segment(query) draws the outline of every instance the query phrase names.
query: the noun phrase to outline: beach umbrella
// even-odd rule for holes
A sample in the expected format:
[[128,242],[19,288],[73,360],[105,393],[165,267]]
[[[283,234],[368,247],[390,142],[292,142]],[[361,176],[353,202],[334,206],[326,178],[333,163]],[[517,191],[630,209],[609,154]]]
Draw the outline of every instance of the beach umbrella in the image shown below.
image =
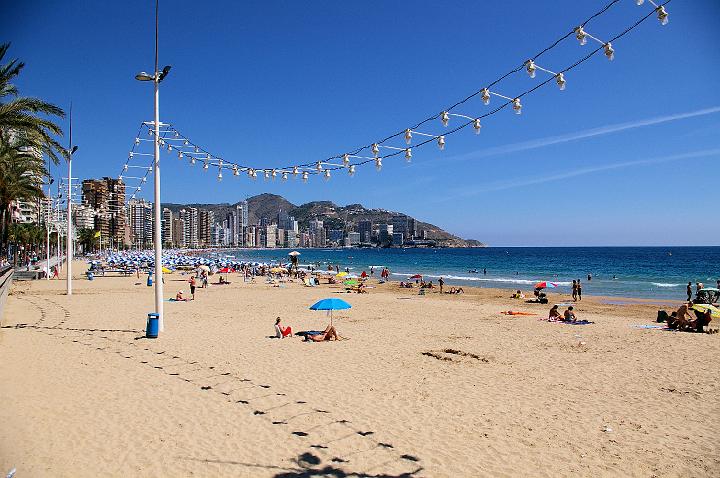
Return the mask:
[[348,273],[343,271],[344,272],[341,272],[337,274],[336,273],[336,277],[340,278],[344,277],[348,275]]
[[200,265],[199,264],[198,269],[203,270],[207,272],[210,272],[210,267],[209,267],[206,265]]
[[719,308],[712,305],[706,304],[694,304],[692,307],[693,309],[701,312],[705,312],[709,310],[711,311],[711,317],[720,319],[720,310]]
[[297,251],[293,251],[287,254],[290,256],[297,256],[301,255],[301,253]]
[[163,266],[162,268],[162,272],[165,273],[171,273],[172,271],[166,267]]
[[220,273],[229,273],[234,272],[234,270],[230,268],[226,267],[223,268],[217,271]]
[[537,283],[536,283],[534,287],[535,289],[554,288],[558,287],[558,284],[553,282],[542,281]]
[[420,274],[417,274],[410,276],[409,279],[421,279],[424,277]]
[[271,268],[270,271],[272,273],[282,273],[287,272],[287,270],[286,268],[278,267],[273,267],[275,268]]
[[329,311],[331,322],[332,326],[332,310],[343,310],[348,309],[352,307],[350,304],[343,300],[338,298],[327,298],[321,300],[310,306],[310,310],[324,310]]

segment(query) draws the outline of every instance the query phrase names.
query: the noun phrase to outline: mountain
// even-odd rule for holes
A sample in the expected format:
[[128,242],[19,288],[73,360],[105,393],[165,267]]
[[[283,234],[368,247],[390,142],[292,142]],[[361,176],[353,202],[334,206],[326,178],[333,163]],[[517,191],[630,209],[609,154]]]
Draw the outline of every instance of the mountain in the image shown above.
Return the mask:
[[[301,231],[307,229],[309,224],[310,220],[317,219],[323,220],[325,225],[332,229],[343,229],[345,225],[351,231],[360,220],[371,220],[374,224],[389,223],[392,217],[402,213],[381,209],[367,209],[360,204],[352,204],[345,206],[340,206],[330,201],[313,201],[298,206],[291,203],[281,196],[267,193],[263,193],[247,199],[248,204],[249,224],[256,224],[264,217],[272,221],[276,219],[279,211],[284,211],[297,220]],[[463,239],[445,231],[440,227],[416,219],[416,225],[418,232],[425,230],[427,239],[434,241],[441,247],[485,247],[482,242],[472,239]],[[213,211],[216,221],[220,221],[240,203],[230,204],[226,203],[216,204],[183,204],[166,203],[162,205],[177,214],[183,207],[193,207]]]

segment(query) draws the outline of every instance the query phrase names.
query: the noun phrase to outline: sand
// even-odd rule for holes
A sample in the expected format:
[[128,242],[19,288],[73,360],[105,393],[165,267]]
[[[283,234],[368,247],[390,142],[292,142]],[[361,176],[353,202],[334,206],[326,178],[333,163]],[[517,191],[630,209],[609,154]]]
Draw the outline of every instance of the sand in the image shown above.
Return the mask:
[[[720,476],[720,410],[719,404],[720,336],[633,328],[635,324],[653,324],[658,307],[652,304],[612,305],[588,297],[575,307],[579,317],[596,323],[582,327],[539,321],[549,307],[508,299],[510,291],[474,289],[463,295],[426,294],[385,285],[373,288],[368,295],[348,294],[328,285],[309,289],[293,282],[276,288],[259,281],[252,285],[231,274],[232,285],[199,289],[194,303],[165,303],[166,330],[157,341],[143,338],[146,315],[153,307],[153,293],[143,278],[103,277],[90,282],[80,278],[80,263],[73,297],[65,296],[65,281],[16,282],[9,296],[0,336],[0,475],[17,466],[19,477],[180,476],[384,476]],[[342,297],[354,306],[334,316],[338,332],[351,340],[329,343],[304,343],[300,338],[270,339],[276,315],[295,330],[322,329],[328,321],[324,313],[307,310],[309,305],[324,297]],[[184,276],[166,275],[166,297],[187,288]],[[536,312],[538,316],[505,316],[498,313],[507,309]],[[550,293],[551,302],[567,301],[568,297]]]

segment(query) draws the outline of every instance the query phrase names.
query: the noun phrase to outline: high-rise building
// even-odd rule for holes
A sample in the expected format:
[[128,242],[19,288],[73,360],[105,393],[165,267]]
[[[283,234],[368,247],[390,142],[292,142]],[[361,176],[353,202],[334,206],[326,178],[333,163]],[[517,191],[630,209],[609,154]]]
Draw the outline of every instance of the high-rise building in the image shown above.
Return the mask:
[[189,207],[181,210],[180,213],[180,218],[183,222],[183,241],[184,247],[194,248],[198,248],[198,208]]
[[129,225],[131,236],[131,244],[136,247],[146,249],[152,247],[153,241],[153,205],[143,199],[131,199],[128,204],[128,209]]
[[277,229],[278,231],[277,225],[273,224],[265,226],[265,242],[264,247],[273,248],[277,247]]
[[206,247],[212,245],[212,226],[214,223],[214,213],[208,210],[200,209],[197,216],[197,236],[198,242],[201,247]]
[[361,237],[359,232],[349,232],[347,236],[348,236],[348,239],[349,245],[356,245],[360,243],[361,241],[360,237]]
[[372,220],[362,220],[358,222],[357,230],[360,234],[360,238],[361,242],[367,243],[371,242],[372,238]]
[[173,239],[173,247],[186,247],[184,232],[185,228],[184,219],[179,217],[173,219],[172,233]]
[[337,245],[342,245],[344,236],[344,230],[332,229],[328,231],[328,239],[331,243],[335,243]]
[[104,241],[109,240],[111,244],[120,244],[124,243],[126,223],[125,192],[125,183],[120,179],[105,177],[101,179],[90,179],[82,181],[82,198],[83,204],[95,210],[95,220],[94,229],[100,232]]
[[326,243],[326,231],[322,220],[313,219],[309,223],[310,247],[325,247]]
[[163,208],[162,215],[162,227],[161,232],[163,245],[167,246],[172,247],[173,241],[173,214],[171,210],[167,208]]
[[379,231],[378,238],[380,245],[384,246],[391,245],[393,240],[393,224],[378,224]]
[[75,205],[72,209],[72,213],[75,226],[76,229],[94,229],[95,211],[91,208],[85,205]]

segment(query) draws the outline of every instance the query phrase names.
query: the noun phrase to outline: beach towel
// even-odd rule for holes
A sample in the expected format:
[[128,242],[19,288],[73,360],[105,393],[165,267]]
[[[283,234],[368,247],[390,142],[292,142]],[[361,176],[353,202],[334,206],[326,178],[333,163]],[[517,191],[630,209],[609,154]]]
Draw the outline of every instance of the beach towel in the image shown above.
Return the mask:
[[667,328],[666,326],[656,325],[649,325],[645,324],[641,325],[634,324],[629,326],[633,328],[646,329],[660,329]]
[[516,315],[533,316],[538,315],[534,313],[522,312],[509,310],[507,311],[502,311],[499,313],[506,315]]
[[571,322],[559,321],[559,323],[570,325],[587,325],[594,324],[594,322],[585,320],[580,320],[582,321]]

